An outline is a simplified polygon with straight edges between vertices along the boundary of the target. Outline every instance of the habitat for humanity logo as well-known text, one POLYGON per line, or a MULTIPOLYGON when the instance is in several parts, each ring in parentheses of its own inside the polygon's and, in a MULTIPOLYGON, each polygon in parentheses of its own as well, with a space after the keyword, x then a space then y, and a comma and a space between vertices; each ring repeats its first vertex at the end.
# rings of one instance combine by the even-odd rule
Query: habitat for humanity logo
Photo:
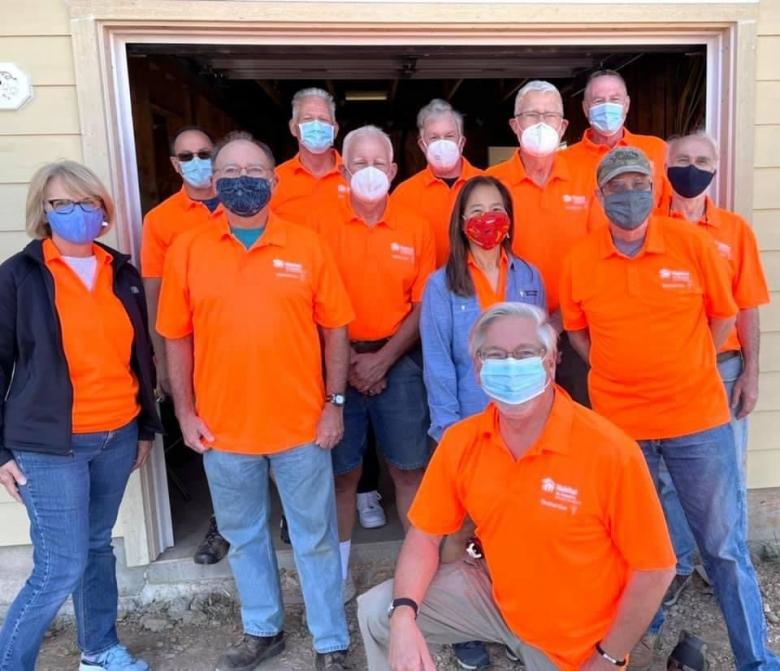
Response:
POLYGON ((575 514, 580 506, 579 493, 577 488, 559 483, 549 477, 544 477, 541 482, 541 488, 543 495, 540 500, 542 506, 552 508, 573 514, 575 514))
POLYGON ((690 272, 686 270, 676 270, 665 268, 661 268, 659 271, 659 276, 661 280, 661 284, 663 288, 687 288, 692 285, 690 272))
POLYGON ((273 259, 272 262, 273 267, 276 271, 276 276, 294 279, 303 280, 305 276, 305 271, 303 265, 299 263, 291 262, 280 259, 273 259))
POLYGON ((391 255, 394 259, 413 262, 415 257, 415 251, 413 247, 405 245, 395 242, 391 242, 390 245, 391 255))

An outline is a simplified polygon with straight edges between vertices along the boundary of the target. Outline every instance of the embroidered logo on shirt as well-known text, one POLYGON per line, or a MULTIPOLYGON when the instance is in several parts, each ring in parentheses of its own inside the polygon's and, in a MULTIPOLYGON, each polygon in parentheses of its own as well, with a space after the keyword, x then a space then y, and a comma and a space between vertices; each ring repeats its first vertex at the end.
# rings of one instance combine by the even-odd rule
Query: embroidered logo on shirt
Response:
POLYGON ((715 243, 719 253, 726 259, 729 260, 731 259, 731 246, 727 244, 720 241, 715 241, 715 243))
POLYGON ((276 271, 276 276, 300 280, 303 280, 305 276, 305 270, 302 264, 282 260, 277 258, 272 260, 273 267, 276 271))
POLYGON ((661 268, 659 271, 659 276, 661 280, 661 286, 664 288, 689 288, 692 286, 691 275, 690 271, 684 270, 676 270, 665 268, 661 268))
POLYGON ((413 247, 405 245, 395 242, 391 242, 390 245, 391 255, 394 259, 413 262, 415 257, 415 251, 413 247))
POLYGON ((583 208, 587 206, 588 202, 587 196, 583 195, 565 194, 562 197, 563 202, 567 209, 579 209, 583 208))
POLYGON ((559 510, 565 512, 576 513, 581 504, 579 498, 579 492, 577 488, 559 483, 549 477, 544 477, 541 482, 541 488, 543 495, 540 501, 542 506, 559 510))

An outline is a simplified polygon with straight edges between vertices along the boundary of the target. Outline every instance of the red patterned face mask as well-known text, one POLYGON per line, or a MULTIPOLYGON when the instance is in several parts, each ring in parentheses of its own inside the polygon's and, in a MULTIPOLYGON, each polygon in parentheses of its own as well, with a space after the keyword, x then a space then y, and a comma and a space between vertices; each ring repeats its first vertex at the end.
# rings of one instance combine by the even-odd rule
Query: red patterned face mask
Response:
POLYGON ((497 212, 487 212, 473 216, 466 220, 464 231, 469 240, 486 250, 492 249, 502 242, 508 234, 510 223, 507 213, 495 211, 497 212))

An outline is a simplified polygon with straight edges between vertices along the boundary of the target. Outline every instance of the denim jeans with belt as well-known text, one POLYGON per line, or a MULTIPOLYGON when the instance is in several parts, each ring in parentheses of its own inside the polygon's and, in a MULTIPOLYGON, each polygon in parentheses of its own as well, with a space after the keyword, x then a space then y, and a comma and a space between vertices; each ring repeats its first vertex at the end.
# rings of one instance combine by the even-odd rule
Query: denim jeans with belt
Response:
MULTIPOLYGON (((780 662, 766 647, 767 632, 759 586, 746 543, 746 515, 745 496, 741 493, 740 472, 733 432, 729 424, 677 438, 639 441, 657 487, 661 462, 665 462, 686 517, 700 551, 705 568, 712 582, 727 628, 737 667, 740 671, 780 671, 780 662)), ((653 634, 659 632, 664 619, 663 609, 659 609, 650 629, 653 634)))
POLYGON ((72 435, 72 453, 66 456, 24 451, 13 451, 14 459, 28 482, 18 488, 30 518, 30 534, 33 547, 33 572, 9 609, 0 634, 0 671, 32 671, 45 633, 68 596, 73 595, 79 647, 83 654, 96 655, 118 644, 116 625, 118 593, 111 535, 128 479, 137 456, 137 424, 134 420, 122 428, 112 431, 72 435))
POLYGON ((212 450, 204 454, 204 463, 219 531, 231 545, 228 556, 240 598, 244 632, 256 636, 273 636, 283 630, 284 611, 275 550, 270 525, 269 471, 273 472, 286 518, 306 609, 307 622, 317 653, 345 650, 349 647, 349 637, 342 597, 342 584, 331 453, 311 443, 266 456, 237 454, 212 450))

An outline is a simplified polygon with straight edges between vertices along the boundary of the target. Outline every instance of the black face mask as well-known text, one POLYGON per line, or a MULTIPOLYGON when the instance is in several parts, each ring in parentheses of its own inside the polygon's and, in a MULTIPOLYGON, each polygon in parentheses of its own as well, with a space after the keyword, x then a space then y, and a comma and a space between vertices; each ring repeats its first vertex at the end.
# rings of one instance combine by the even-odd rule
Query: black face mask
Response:
POLYGON ((667 176, 675 192, 683 198, 694 198, 700 195, 711 183, 715 173, 700 169, 693 165, 682 167, 669 167, 667 170, 667 176))
POLYGON ((219 178, 215 184, 218 197, 226 209, 241 217, 252 217, 267 205, 271 196, 271 189, 269 180, 262 178, 244 175, 234 178, 219 178))

